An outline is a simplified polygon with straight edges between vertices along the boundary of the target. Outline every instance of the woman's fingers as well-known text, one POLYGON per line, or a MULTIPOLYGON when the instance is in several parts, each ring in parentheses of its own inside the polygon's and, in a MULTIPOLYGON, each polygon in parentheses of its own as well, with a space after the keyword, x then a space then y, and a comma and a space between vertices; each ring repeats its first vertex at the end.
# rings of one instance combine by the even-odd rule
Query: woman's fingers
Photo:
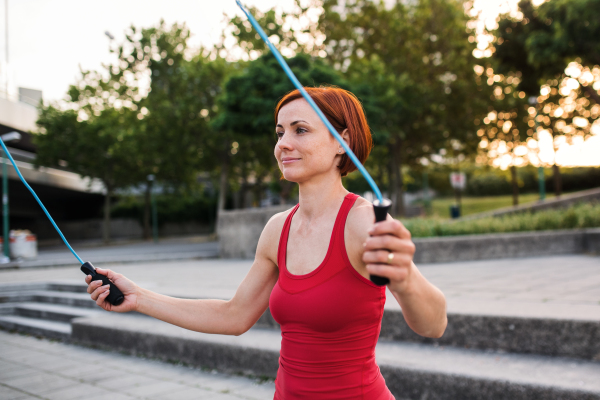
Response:
POLYGON ((96 268, 97 273, 98 273, 105 276, 110 280, 114 282, 120 275, 111 270, 108 269, 96 268))
POLYGON ((412 261, 412 255, 408 251, 404 252, 392 252, 385 250, 376 250, 374 251, 366 251, 363 255, 363 261, 367 264, 380 264, 397 265, 402 266, 408 264, 412 261))
MULTIPOLYGON (((92 292, 102 285, 102 281, 98 280, 90 283, 88 283, 88 285, 87 292, 91 294, 92 292)), ((91 280, 91 277, 90 278, 91 280)))
POLYGON ((368 237, 365 243, 364 247, 365 253, 368 252, 378 250, 384 250, 392 251, 400 253, 407 253, 412 255, 415 251, 415 246, 413 242, 409 239, 401 239, 392 235, 386 234, 384 235, 368 237))
POLYGON ((92 292, 90 297, 95 301, 104 293, 108 291, 109 287, 109 285, 105 285, 97 288, 92 292))
POLYGON ((369 235, 373 236, 386 235, 392 235, 402 239, 411 239, 411 234, 404 226, 400 221, 393 219, 395 220, 388 220, 376 223, 369 231, 369 235))
POLYGON ((96 300, 96 303, 97 305, 102 307, 105 300, 109 293, 109 285, 106 285, 100 288, 102 290, 100 294, 98 296, 96 300))

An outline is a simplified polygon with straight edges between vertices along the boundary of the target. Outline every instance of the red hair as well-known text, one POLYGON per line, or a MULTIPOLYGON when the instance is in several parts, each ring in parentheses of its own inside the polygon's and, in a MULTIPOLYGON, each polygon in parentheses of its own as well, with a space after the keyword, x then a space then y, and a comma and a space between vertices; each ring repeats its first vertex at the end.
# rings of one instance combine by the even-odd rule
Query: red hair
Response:
MULTIPOLYGON (((355 95, 348 91, 337 87, 326 86, 328 87, 305 87, 305 89, 332 125, 340 134, 347 128, 349 136, 349 146, 361 163, 364 163, 368 157, 373 145, 371 133, 362 105, 355 95)), ((280 100, 275 109, 275 122, 282 107, 295 100, 303 98, 302 94, 297 89, 288 93, 280 100)), ((341 171, 341 175, 345 176, 349 173, 355 171, 357 168, 346 154, 343 154, 340 163, 338 167, 341 171)))

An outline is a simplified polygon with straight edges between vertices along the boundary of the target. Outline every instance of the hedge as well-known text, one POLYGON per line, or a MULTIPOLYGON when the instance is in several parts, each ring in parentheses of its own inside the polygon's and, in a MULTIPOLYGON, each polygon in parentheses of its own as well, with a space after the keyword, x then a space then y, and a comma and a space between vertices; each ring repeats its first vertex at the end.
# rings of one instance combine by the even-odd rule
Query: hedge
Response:
POLYGON ((418 218, 403 220, 404 224, 414 237, 452 236, 456 235, 479 234, 528 231, 586 228, 600 227, 600 203, 588 203, 586 204, 579 204, 567 209, 538 211, 534 213, 528 212, 497 217, 488 217, 471 220, 449 220, 418 218))

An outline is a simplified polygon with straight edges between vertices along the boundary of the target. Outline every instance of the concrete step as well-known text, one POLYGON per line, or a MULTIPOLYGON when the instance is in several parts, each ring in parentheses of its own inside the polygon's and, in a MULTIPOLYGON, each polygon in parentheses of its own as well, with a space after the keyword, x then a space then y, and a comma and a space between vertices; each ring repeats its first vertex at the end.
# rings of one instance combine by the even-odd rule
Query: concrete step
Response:
MULTIPOLYGON (((408 326, 404 320, 401 310, 386 308, 383 316, 381 338, 389 340, 488 350, 578 358, 592 360, 600 358, 600 320, 545 318, 499 315, 489 315, 448 313, 448 327, 443 337, 439 339, 427 339, 415 334, 408 326)), ((0 303, 35 302, 86 308, 98 308, 86 292, 86 284, 74 281, 15 284, 0 284, 0 303)), ((257 327, 279 328, 268 311, 257 323, 257 327)))
POLYGON ((384 313, 380 338, 390 340, 488 350, 565 357, 571 357, 592 360, 600 360, 600 320, 563 319, 510 316, 448 313, 448 326, 443 336, 438 339, 429 339, 418 335, 409 328, 404 319, 402 312, 388 309, 384 313))
POLYGON ((32 293, 31 300, 26 300, 32 302, 67 305, 72 307, 93 308, 99 308, 96 304, 90 297, 89 293, 84 293, 62 292, 46 290, 47 291, 36 291, 32 293))
MULTIPOLYGON (((540 318, 513 316, 448 313, 448 326, 443 336, 438 339, 425 338, 416 334, 406 323, 401 310, 385 309, 383 317, 380 338, 388 340, 477 349, 552 356, 569 357, 591 360, 600 360, 600 320, 540 318)), ((268 309, 257 323, 257 327, 268 328, 278 328, 268 309)))
POLYGON ((62 340, 69 340, 71 333, 71 327, 70 323, 66 322, 51 321, 31 318, 14 315, 0 315, 0 328, 27 333, 38 336, 42 336, 62 340))
POLYGON ((26 291, 43 290, 66 292, 86 293, 87 285, 83 282, 84 275, 82 274, 82 280, 67 280, 61 281, 39 282, 11 283, 0 283, 0 294, 18 292, 26 291))
POLYGON ((87 293, 87 286, 84 282, 85 275, 81 274, 81 280, 77 281, 57 281, 49 282, 46 288, 46 290, 54 291, 67 292, 83 293, 87 293))
MULTIPOLYGON (((381 341, 377 347, 378 362, 388 385, 398 399, 477 399, 486 398, 520 400, 539 398, 554 400, 587 399, 600 399, 600 362, 554 357, 496 352, 412 343, 381 341)), ((274 377, 276 375, 281 337, 277 330, 254 328, 239 337, 219 335, 211 335, 188 331, 144 316, 106 314, 95 318, 81 318, 72 321, 73 332, 70 340, 81 344, 96 346, 172 361, 181 361, 192 365, 217 369, 228 372, 247 373, 274 377)))
POLYGON ((12 314, 23 317, 70 323, 72 319, 80 317, 91 317, 107 311, 97 308, 99 309, 94 309, 68 306, 57 304, 31 303, 17 303, 11 306, 13 310, 12 314))
POLYGON ((23 291, 42 290, 46 290, 48 284, 45 282, 30 282, 20 283, 4 283, 0 284, 0 296, 5 294, 23 292, 23 291))

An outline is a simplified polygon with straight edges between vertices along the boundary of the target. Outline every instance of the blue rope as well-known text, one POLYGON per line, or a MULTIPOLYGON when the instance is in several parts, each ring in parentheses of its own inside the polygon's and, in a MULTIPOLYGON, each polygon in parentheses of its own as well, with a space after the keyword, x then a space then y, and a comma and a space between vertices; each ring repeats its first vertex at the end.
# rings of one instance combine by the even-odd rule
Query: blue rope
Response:
POLYGON ((22 175, 14 160, 8 150, 1 138, 0 139, 0 143, 3 149, 5 154, 11 162, 17 173, 20 179, 26 187, 32 194, 41 207, 44 212, 68 248, 81 264, 83 264, 83 261, 73 249, 68 242, 60 230, 47 210, 32 188, 31 188, 22 175))
POLYGON ((278 51, 270 41, 263 30, 250 12, 245 9, 240 0, 236 0, 236 3, 245 14, 250 22, 259 34, 262 39, 267 45, 281 66, 288 77, 294 85, 300 92, 307 102, 308 102, 331 133, 344 149, 349 157, 370 185, 379 201, 383 202, 382 194, 373 179, 346 143, 327 119, 311 97, 308 94, 289 67, 286 62, 278 51))

